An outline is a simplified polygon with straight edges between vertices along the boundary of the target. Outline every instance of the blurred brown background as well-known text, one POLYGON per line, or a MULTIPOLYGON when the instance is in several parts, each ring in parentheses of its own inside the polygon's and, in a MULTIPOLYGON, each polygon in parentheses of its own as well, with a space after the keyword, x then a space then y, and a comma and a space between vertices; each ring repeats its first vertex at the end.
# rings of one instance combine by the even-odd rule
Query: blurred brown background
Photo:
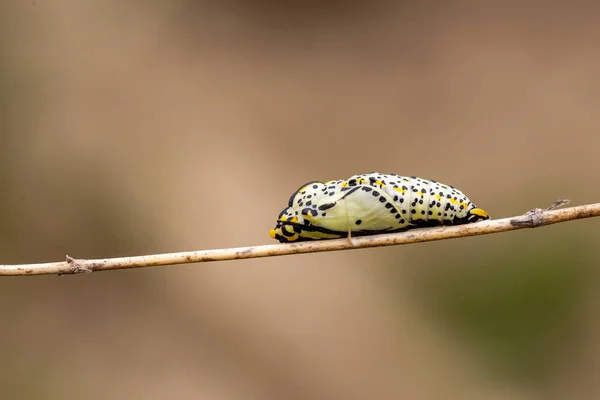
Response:
MULTIPOLYGON (((66 254, 84 259, 272 243, 267 233, 292 192, 305 181, 337 179, 372 171, 421 176, 457 186, 495 218, 510 216, 569 197, 575 205, 600 201, 598 149, 600 145, 600 7, 589 2, 477 1, 412 2, 396 1, 192 1, 8 0, 0 8, 0 262, 7 264, 63 260, 66 254)), ((165 399, 476 399, 599 398, 600 390, 598 220, 584 220, 535 230, 399 247, 79 275, 0 279, 0 398, 91 399, 124 398, 165 399)))

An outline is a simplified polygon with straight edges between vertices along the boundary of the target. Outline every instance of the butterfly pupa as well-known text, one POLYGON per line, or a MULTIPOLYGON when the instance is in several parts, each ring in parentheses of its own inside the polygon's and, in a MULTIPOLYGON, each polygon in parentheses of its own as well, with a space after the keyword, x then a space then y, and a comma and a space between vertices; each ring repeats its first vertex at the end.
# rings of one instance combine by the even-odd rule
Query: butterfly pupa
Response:
POLYGON ((313 181, 303 185, 293 193, 289 200, 288 205, 279 215, 276 225, 270 232, 271 237, 283 243, 289 242, 328 239, 379 234, 404 231, 408 229, 441 225, 459 225, 489 219, 487 212, 477 206, 459 190, 447 185, 432 180, 373 172, 375 173, 356 175, 344 180, 323 182, 313 181))

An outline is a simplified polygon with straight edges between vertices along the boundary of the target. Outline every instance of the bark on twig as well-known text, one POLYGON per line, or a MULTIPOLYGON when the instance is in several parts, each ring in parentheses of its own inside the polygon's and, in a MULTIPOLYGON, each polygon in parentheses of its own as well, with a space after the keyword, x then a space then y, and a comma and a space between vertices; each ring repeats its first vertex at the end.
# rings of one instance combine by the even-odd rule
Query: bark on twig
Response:
POLYGON ((536 209, 516 217, 484 221, 473 224, 416 229, 400 233, 355 237, 351 239, 339 239, 283 244, 278 244, 233 248, 126 257, 101 259, 78 259, 67 256, 66 261, 35 264, 9 265, 0 265, 0 276, 36 275, 55 274, 59 275, 85 273, 100 271, 214 261, 218 261, 277 256, 306 253, 355 249, 415 243, 488 234, 527 228, 531 228, 579 219, 600 216, 600 203, 557 209, 569 201, 561 200, 546 209, 536 209))

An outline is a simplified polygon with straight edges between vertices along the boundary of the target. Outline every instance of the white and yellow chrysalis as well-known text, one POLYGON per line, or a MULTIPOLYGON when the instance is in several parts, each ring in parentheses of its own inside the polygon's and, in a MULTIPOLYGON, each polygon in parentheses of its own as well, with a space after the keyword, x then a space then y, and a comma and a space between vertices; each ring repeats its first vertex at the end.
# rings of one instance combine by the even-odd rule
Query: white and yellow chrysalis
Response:
POLYGON ((280 213, 276 227, 269 232, 272 238, 284 242, 328 239, 396 232, 414 228, 442 225, 456 225, 470 223, 491 218, 484 210, 475 206, 462 192, 450 186, 430 180, 374 172, 369 174, 356 175, 344 180, 321 182, 316 181, 305 184, 292 195, 287 208, 280 213))

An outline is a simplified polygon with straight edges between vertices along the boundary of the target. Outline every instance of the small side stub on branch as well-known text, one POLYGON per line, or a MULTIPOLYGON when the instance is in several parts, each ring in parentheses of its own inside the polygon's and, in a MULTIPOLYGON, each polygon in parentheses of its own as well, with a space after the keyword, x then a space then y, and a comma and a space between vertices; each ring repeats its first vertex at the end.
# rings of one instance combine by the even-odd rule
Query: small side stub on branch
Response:
POLYGON ((69 272, 64 272, 59 274, 60 275, 71 274, 90 273, 94 270, 85 265, 81 265, 81 263, 76 259, 67 255, 66 256, 66 260, 69 266, 69 272))
POLYGON ((564 199, 562 200, 558 200, 546 209, 537 208, 529 211, 520 217, 516 218, 510 220, 511 225, 521 227, 528 227, 533 228, 545 225, 544 224, 544 212, 557 209, 570 203, 570 199, 564 199))

